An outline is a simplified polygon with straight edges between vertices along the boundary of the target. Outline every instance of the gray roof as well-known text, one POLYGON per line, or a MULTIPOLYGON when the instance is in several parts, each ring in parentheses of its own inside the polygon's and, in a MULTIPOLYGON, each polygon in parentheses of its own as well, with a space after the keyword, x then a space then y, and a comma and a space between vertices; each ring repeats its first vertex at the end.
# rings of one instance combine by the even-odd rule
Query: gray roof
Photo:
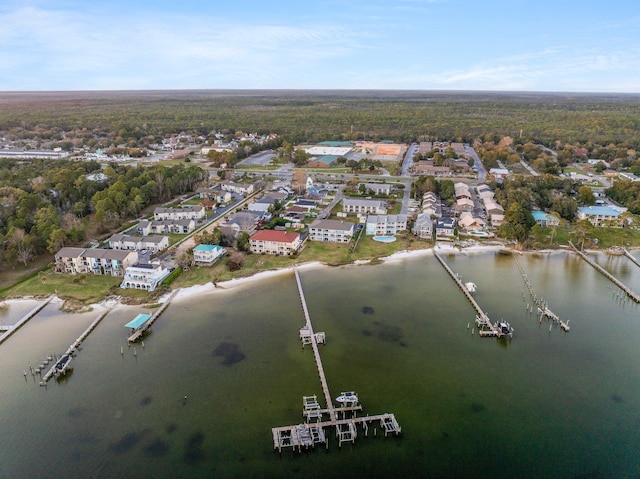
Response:
POLYGON ((322 219, 318 219, 311 223, 310 227, 315 228, 321 229, 334 230, 349 231, 354 228, 354 223, 337 220, 322 219))

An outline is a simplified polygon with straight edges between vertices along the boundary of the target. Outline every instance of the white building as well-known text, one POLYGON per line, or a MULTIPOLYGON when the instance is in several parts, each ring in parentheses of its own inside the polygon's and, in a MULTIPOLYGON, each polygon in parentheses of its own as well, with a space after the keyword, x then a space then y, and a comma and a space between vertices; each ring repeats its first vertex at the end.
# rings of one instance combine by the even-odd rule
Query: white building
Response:
POLYGON ((226 249, 218 245, 200 244, 193 249, 194 261, 197 264, 210 264, 214 263, 217 259, 221 257, 226 253, 226 249))
POLYGON ((354 223, 335 220, 315 220, 309 227, 309 239, 312 241, 317 241, 343 243, 348 243, 354 235, 354 223))
POLYGON ((400 214, 398 215, 369 215, 367 218, 365 228, 366 235, 382 236, 389 235, 395 235, 401 231, 405 231, 407 228, 407 216, 400 214))
POLYGON ((589 206, 587 207, 579 207, 577 213, 578 218, 581 220, 587 219, 592 224, 599 227, 604 226, 615 226, 620 227, 624 224, 621 216, 623 212, 627 211, 627 208, 608 206, 589 206))
POLYGON ((346 213, 382 215, 386 214, 387 210, 387 205, 385 201, 380 200, 347 198, 342 199, 343 212, 346 213))
POLYGON ((421 238, 427 239, 431 239, 433 235, 433 221, 430 214, 423 214, 418 215, 413 227, 413 233, 421 238))
POLYGON ((205 218, 206 214, 205 209, 201 206, 184 206, 180 207, 171 208, 157 207, 154 211, 154 218, 156 221, 163 220, 172 220, 193 219, 197 221, 205 218))
POLYGON ((136 251, 116 251, 103 249, 64 247, 55 254, 55 264, 54 271, 59 273, 80 274, 95 274, 117 276, 123 276, 126 268, 135 263, 138 259, 138 255, 136 251))
POLYGON ((151 236, 139 237, 120 234, 114 234, 109 240, 108 244, 111 249, 118 250, 132 250, 139 251, 146 250, 153 254, 166 249, 169 245, 168 237, 155 235, 151 236))
POLYGON ((159 284, 171 273, 165 266, 159 263, 139 263, 129 267, 126 269, 124 277, 120 287, 124 289, 128 288, 145 290, 150 291, 154 291, 159 284))

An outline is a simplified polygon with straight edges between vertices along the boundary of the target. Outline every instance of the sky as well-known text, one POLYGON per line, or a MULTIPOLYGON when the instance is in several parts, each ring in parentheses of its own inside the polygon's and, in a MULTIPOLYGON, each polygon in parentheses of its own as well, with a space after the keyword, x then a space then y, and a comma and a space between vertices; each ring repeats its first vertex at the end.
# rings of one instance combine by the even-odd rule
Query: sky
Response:
POLYGON ((200 89, 352 89, 605 92, 640 93, 640 4, 635 0, 245 0, 1 0, 0 5, 0 91, 200 89))

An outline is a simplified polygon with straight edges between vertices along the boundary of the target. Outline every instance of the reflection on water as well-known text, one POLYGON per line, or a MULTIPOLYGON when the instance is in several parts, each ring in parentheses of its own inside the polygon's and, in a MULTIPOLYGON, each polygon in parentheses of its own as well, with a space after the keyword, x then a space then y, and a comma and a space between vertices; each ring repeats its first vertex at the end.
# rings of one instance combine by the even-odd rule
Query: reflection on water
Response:
MULTIPOLYGON (((140 311, 130 307, 111 313, 88 338, 73 363, 74 371, 63 383, 50 382, 46 390, 23 371, 52 351, 64 351, 98 314, 66 315, 49 306, 0 348, 0 430, 5 441, 0 449, 0 477, 289 477, 294 474, 309 477, 627 477, 638 477, 640 386, 639 353, 640 321, 638 306, 619 298, 613 285, 578 258, 564 253, 519 257, 536 291, 562 319, 572 320, 569 334, 527 312, 522 280, 512 258, 492 253, 446 256, 454 272, 478 285, 476 299, 494 320, 507 319, 516 330, 511 342, 471 335, 474 311, 433 256, 423 256, 381 265, 302 270, 301 278, 314 328, 327 333, 327 343, 319 347, 331 392, 356 390, 367 415, 393 411, 403 429, 401 438, 363 437, 339 450, 333 436, 328 451, 274 453, 270 428, 301 422, 301 396, 322 393, 312 352, 301 348, 297 332, 305 322, 292 273, 234 290, 175 302, 153 326, 153 332, 136 351, 125 343, 128 331, 123 325, 140 311)), ((640 270, 623 257, 602 257, 596 259, 636 291, 640 291, 640 270)))

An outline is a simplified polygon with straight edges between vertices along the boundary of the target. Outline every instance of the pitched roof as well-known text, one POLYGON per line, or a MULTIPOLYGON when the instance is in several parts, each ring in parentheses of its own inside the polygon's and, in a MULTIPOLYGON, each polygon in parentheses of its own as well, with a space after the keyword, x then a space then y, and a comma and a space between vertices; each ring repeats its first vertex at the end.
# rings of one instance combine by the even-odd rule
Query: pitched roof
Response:
POLYGON ((274 230, 259 230, 250 237, 250 240, 262 241, 277 242, 288 243, 292 243, 297 240, 300 236, 300 234, 295 232, 289 232, 274 230))

